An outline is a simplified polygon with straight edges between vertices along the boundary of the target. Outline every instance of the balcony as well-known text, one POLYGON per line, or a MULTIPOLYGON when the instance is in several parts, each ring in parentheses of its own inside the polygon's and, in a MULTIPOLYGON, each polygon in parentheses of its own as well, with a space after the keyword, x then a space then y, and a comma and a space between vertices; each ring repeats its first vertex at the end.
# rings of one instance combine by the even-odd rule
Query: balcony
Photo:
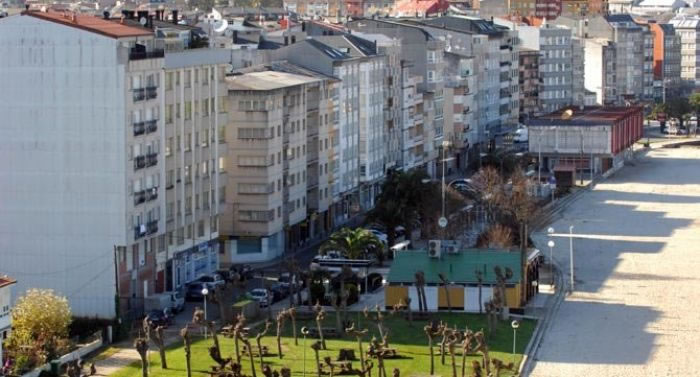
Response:
POLYGON ((155 86, 149 86, 145 88, 146 99, 153 99, 157 97, 157 89, 159 89, 155 86))
POLYGON ((145 236, 146 234, 146 226, 145 224, 141 224, 134 227, 134 239, 138 239, 145 236))
POLYGON ((158 221, 156 220, 152 220, 154 221, 149 221, 146 226, 146 234, 150 235, 158 232, 158 221))
POLYGON ((144 191, 145 195, 145 199, 146 201, 150 201, 154 200, 158 198, 158 192, 157 187, 155 187, 144 191))
POLYGON ((141 88, 137 89, 133 89, 133 101, 136 102, 144 100, 146 96, 145 90, 144 88, 141 88))
POLYGON ((138 136, 144 134, 146 131, 145 122, 135 122, 133 125, 133 132, 134 136, 138 136))
POLYGON ((129 60, 140 60, 158 58, 164 58, 164 50, 158 49, 150 51, 146 51, 141 48, 131 48, 129 55, 129 60))
POLYGON ((155 120, 149 120, 145 122, 143 122, 145 125, 145 132, 148 133, 152 133, 157 131, 157 124, 158 120, 154 119, 155 120))
POLYGON ((134 169, 137 170, 145 167, 146 165, 146 156, 141 155, 134 158, 134 169))
POLYGON ((157 164, 157 153, 150 153, 145 156, 146 158, 146 163, 145 163, 147 167, 153 166, 157 164))
POLYGON ((146 200, 146 196, 145 191, 134 192, 134 204, 135 206, 145 202, 146 200))

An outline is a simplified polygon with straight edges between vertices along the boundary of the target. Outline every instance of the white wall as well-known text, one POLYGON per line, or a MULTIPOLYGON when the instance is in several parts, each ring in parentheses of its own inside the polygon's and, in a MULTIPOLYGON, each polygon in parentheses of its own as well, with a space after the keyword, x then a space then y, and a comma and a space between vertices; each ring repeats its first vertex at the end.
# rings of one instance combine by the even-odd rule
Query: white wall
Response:
POLYGON ((14 16, 0 20, 0 99, 0 212, 0 264, 2 270, 18 280, 14 297, 20 296, 28 287, 50 288, 68 297, 74 314, 113 317, 115 292, 113 246, 126 244, 125 119, 124 67, 117 64, 117 41, 100 35, 28 16, 14 16))

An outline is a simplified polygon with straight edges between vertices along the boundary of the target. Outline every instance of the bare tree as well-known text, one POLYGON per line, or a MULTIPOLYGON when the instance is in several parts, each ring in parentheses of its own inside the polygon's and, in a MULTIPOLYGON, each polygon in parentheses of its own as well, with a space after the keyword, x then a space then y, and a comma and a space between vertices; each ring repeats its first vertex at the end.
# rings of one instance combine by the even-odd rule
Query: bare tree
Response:
POLYGON ((504 194, 503 187, 503 179, 499 173, 495 168, 489 166, 481 169, 472 177, 473 184, 480 194, 479 200, 487 205, 487 222, 493 221, 494 216, 494 210, 502 203, 504 194))
POLYGON ((441 363, 441 365, 445 365, 445 361, 446 349, 449 337, 453 334, 453 330, 452 330, 448 327, 449 326, 441 324, 442 331, 440 335, 442 335, 442 339, 440 343, 441 363))
POLYGON ((505 320, 505 309, 507 305, 506 294, 506 285, 507 281, 513 277, 513 273, 511 269, 506 267, 503 271, 500 266, 495 266, 494 271, 496 276, 497 284, 497 288, 500 293, 499 295, 500 297, 499 303, 500 305, 499 309, 501 314, 501 318, 505 320))
POLYGON ((141 360, 142 376, 144 377, 148 377, 148 351, 149 347, 147 338, 139 337, 134 342, 134 346, 139 355, 141 360))
POLYGON ((266 335, 270 328, 272 324, 268 319, 265 323, 265 326, 263 330, 259 332, 256 336, 256 341, 258 349, 260 362, 260 367, 262 371, 263 365, 263 358, 264 354, 263 349, 261 343, 261 339, 266 335))
POLYGON ((493 359, 492 362, 493 365, 495 370, 495 374, 494 377, 500 377, 501 371, 504 370, 510 370, 512 371, 514 367, 514 363, 512 362, 511 362, 507 364, 504 362, 498 359, 493 359))
POLYGON ((408 315, 409 326, 412 326, 413 319, 413 315, 411 307, 411 300, 409 296, 406 296, 404 299, 404 305, 407 311, 408 315))
POLYGON ((452 373, 452 377, 457 377, 456 361, 455 356, 455 346, 459 339, 455 332, 450 335, 450 336, 448 340, 447 347, 449 351, 451 357, 452 373))
POLYGON ((377 338, 373 337, 371 341, 372 346, 375 351, 377 358, 378 377, 387 377, 386 370, 384 364, 384 358, 386 355, 386 351, 385 346, 383 342, 379 342, 377 338))
POLYGON ((183 339, 184 350, 185 352, 185 357, 187 373, 187 377, 191 377, 192 373, 191 372, 191 343, 187 326, 180 330, 180 335, 183 339))
POLYGON ((427 310, 427 306, 422 293, 422 290, 425 284, 425 276, 423 271, 417 271, 414 276, 415 278, 415 286, 418 298, 419 312, 423 312, 427 310))
POLYGON ((368 333, 368 329, 355 329, 354 322, 350 327, 346 329, 346 333, 350 335, 355 337, 358 343, 359 354, 360 360, 361 365, 365 365, 364 352, 362 345, 362 340, 364 336, 368 333))
POLYGON ((322 325, 325 318, 325 311, 318 301, 314 307, 314 310, 316 314, 315 318, 316 322, 322 349, 327 350, 324 337, 323 333, 323 329, 322 325))
POLYGON ((491 226, 488 230, 486 234, 486 246, 489 248, 497 248, 506 249, 511 247, 513 243, 513 238, 511 229, 507 227, 500 224, 496 224, 491 226))
POLYGON ((474 336, 477 343, 475 350, 482 353, 483 357, 483 363, 487 377, 491 375, 490 368, 489 349, 484 335, 483 330, 479 330, 474 336))
POLYGON ((479 315, 483 313, 483 303, 482 296, 483 276, 483 272, 479 269, 475 270, 475 275, 477 280, 478 292, 479 311, 479 315))
POLYGON ((473 347, 472 343, 474 339, 474 333, 466 327, 463 337, 463 341, 461 346, 462 348, 462 364, 461 377, 466 377, 466 369, 467 355, 473 351, 473 347))
POLYGON ((339 333, 342 331, 341 316, 340 318, 341 306, 342 306, 341 301, 342 300, 340 296, 342 294, 334 293, 332 294, 331 295, 331 303, 333 308, 334 308, 336 324, 336 333, 340 334, 339 333))
POLYGON ((243 313, 239 313, 236 319, 237 321, 234 327, 233 331, 234 343, 236 359, 236 363, 240 365, 241 363, 241 357, 239 345, 239 341, 241 337, 241 335, 244 330, 246 319, 243 313))
POLYGON ((252 347, 248 338, 244 337, 240 334, 239 335, 239 336, 246 347, 247 348, 250 361, 251 371, 252 377, 256 377, 254 354, 252 350, 252 347))
POLYGON ((281 343, 281 337, 282 331, 284 327, 284 322, 285 318, 287 315, 286 311, 282 310, 278 314, 276 318, 276 335, 278 354, 278 356, 281 360, 283 357, 281 343))
POLYGON ((433 338, 441 333, 443 329, 442 324, 438 325, 434 324, 429 324, 424 327, 424 331, 428 339, 429 350, 430 352, 430 375, 434 375, 434 357, 433 342, 433 338))
POLYGON ((317 373, 318 377, 321 377, 322 373, 322 369, 319 354, 319 350, 323 348, 322 343, 321 341, 315 341, 311 346, 311 347, 314 351, 317 367, 317 373))

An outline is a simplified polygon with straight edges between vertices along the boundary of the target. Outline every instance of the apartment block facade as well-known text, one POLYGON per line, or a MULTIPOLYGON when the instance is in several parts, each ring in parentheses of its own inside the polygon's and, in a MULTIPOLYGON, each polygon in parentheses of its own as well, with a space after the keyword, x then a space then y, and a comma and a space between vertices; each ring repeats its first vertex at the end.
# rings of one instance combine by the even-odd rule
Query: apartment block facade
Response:
POLYGON ((670 24, 666 24, 648 23, 653 39, 653 62, 654 84, 654 99, 658 102, 666 102, 666 100, 682 95, 681 66, 681 47, 680 36, 675 31, 674 27, 670 24))
POLYGON ((539 96, 540 79, 539 70, 539 64, 540 52, 536 50, 524 49, 524 48, 519 51, 520 56, 519 67, 519 83, 521 92, 520 111, 524 121, 539 113, 540 109, 539 96))
POLYGON ((306 232, 318 222, 329 221, 325 214, 331 202, 332 192, 329 176, 334 174, 333 160, 329 160, 335 146, 329 136, 333 134, 333 90, 324 79, 270 69, 253 67, 250 72, 228 76, 227 81, 229 93, 230 119, 227 136, 228 183, 226 187, 226 218, 222 222, 222 233, 226 236, 224 261, 228 264, 268 260, 281 255, 299 239, 301 232, 306 232))
POLYGON ((677 15, 668 22, 674 27, 675 31, 680 37, 681 48, 680 49, 681 78, 684 86, 684 92, 690 92, 700 85, 700 16, 677 15))
MULTIPOLYGON (((0 57, 4 82, 14 90, 4 92, 3 111, 12 120, 9 124, 26 125, 21 129, 6 129, 8 145, 19 145, 30 136, 42 148, 23 158, 14 147, 3 149, 13 153, 4 157, 19 162, 6 166, 4 171, 3 210, 47 231, 38 236, 20 236, 30 230, 18 227, 22 222, 4 223, 0 230, 8 252, 0 254, 0 263, 10 271, 26 271, 26 265, 35 266, 30 275, 17 275, 19 293, 28 287, 49 288, 67 296, 75 315, 114 318, 116 310, 114 296, 120 295, 120 312, 137 310, 142 298, 177 285, 196 275, 210 272, 217 268, 216 227, 217 206, 205 211, 194 200, 204 198, 204 184, 167 181, 167 172, 179 166, 181 175, 187 165, 199 172, 205 160, 209 179, 216 183, 218 172, 209 175, 209 167, 217 162, 216 148, 194 147, 196 135, 186 139, 194 131, 210 130, 216 146, 217 126, 225 125, 225 115, 218 106, 217 85, 221 79, 227 56, 214 50, 186 51, 170 54, 161 48, 153 30, 83 14, 44 12, 26 12, 19 16, 5 19, 0 24, 0 57), (193 89, 184 87, 186 78, 182 72, 180 91, 180 152, 176 153, 169 139, 177 136, 167 121, 169 104, 175 104, 174 90, 166 90, 168 73, 206 68, 206 88, 195 94, 193 89), (184 209, 187 198, 192 198, 192 214, 182 210, 178 222, 171 223, 165 213, 176 193, 181 194, 179 203, 184 209), (54 58, 30 62, 30 54, 21 51, 39 51, 54 58), (210 115, 204 120, 198 107, 206 97, 210 115), (32 35, 32 42, 16 45, 17 35, 32 35), (180 266, 177 256, 187 249, 198 251, 195 256, 190 250, 180 266), (184 141, 192 142, 190 152, 199 156, 185 155, 184 141), (16 187, 36 187, 31 192, 17 193, 16 187), (40 175, 44 181, 41 185, 32 182, 40 175), (178 164, 169 162, 177 157, 182 161, 178 164), (42 111, 29 111, 28 104, 42 111), (37 174, 48 169, 54 174, 37 174)), ((218 197, 217 184, 205 190, 218 197)))

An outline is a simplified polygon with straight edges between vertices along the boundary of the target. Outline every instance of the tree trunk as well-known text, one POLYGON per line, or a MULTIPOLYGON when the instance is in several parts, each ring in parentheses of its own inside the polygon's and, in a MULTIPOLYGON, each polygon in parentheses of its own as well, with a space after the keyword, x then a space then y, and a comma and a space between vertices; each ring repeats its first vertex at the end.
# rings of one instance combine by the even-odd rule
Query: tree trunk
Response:
POLYGON ((364 369, 365 367, 365 362, 364 353, 362 345, 362 337, 360 336, 357 337, 359 351, 359 355, 361 364, 361 369, 364 369))
POLYGON ((428 311, 427 298, 426 299, 425 288, 424 290, 425 286, 423 284, 421 287, 421 294, 423 299, 424 307, 425 311, 428 311))
POLYGON ((167 364, 165 348, 165 344, 163 334, 163 330, 162 326, 158 326, 155 330, 155 333, 156 343, 159 349, 159 353, 161 361, 161 365, 162 369, 168 369, 167 364))
MULTIPOLYGON (((523 307, 526 300, 526 295, 528 282, 527 280, 526 259, 527 261, 526 255, 527 249, 526 228, 527 226, 524 220, 521 224, 521 250, 520 257, 521 275, 520 298, 520 303, 523 307)), ((505 295, 504 300, 505 302, 505 295)))
POLYGON ((317 367, 317 373, 318 377, 321 377, 322 373, 318 347, 312 347, 314 350, 317 367))
POLYGON ((255 364, 252 347, 249 341, 246 341, 246 343, 248 350, 251 368, 251 371, 252 377, 256 377, 255 364))
POLYGON ((463 348, 462 358, 461 373, 461 377, 466 377, 465 373, 466 373, 467 352, 467 349, 463 348))
POLYGON ((443 288, 446 296, 446 300, 448 308, 448 312, 451 313, 452 313, 451 303, 450 300, 449 289, 447 283, 445 283, 447 282, 443 283, 443 288))
POLYGON ((445 365, 446 344, 447 340, 447 331, 443 329, 443 334, 442 339, 440 345, 441 361, 441 365, 445 365))
POLYGON ((186 363, 187 377, 191 377, 191 357, 190 340, 187 327, 181 329, 180 334, 183 339, 186 363))
POLYGON ((318 319, 317 318, 316 322, 319 335, 319 341, 320 339, 322 349, 327 350, 325 340, 323 335, 322 322, 318 319))
POLYGON ((418 298, 419 312, 423 312, 423 303, 421 294, 420 289, 420 287, 417 283, 415 287, 418 298))
POLYGON ((479 314, 483 314, 482 294, 482 282, 480 279, 478 282, 478 292, 479 310, 479 314))
POLYGON ((296 324, 296 315, 295 310, 294 308, 290 308, 290 312, 289 313, 293 327, 293 334, 294 342, 295 346, 298 346, 298 340, 296 324))
POLYGON ((139 338, 135 340, 134 345, 139 355, 141 360, 142 374, 143 377, 148 377, 148 348, 149 350, 148 341, 144 338, 139 338))
POLYGON ((428 336, 429 341, 430 361, 430 374, 431 376, 434 375, 434 356, 433 345, 432 336, 428 336))
POLYGON ((454 352, 450 352, 451 354, 452 373, 452 377, 457 377, 456 361, 455 358, 454 352))
POLYGON ((282 359, 283 357, 281 343, 281 332, 283 324, 281 320, 278 318, 277 326, 276 339, 277 343, 278 355, 279 359, 282 359))
POLYGON ((236 361, 240 366, 241 362, 241 358, 239 346, 239 336, 240 338, 239 330, 235 329, 234 330, 234 343, 235 349, 236 361))

